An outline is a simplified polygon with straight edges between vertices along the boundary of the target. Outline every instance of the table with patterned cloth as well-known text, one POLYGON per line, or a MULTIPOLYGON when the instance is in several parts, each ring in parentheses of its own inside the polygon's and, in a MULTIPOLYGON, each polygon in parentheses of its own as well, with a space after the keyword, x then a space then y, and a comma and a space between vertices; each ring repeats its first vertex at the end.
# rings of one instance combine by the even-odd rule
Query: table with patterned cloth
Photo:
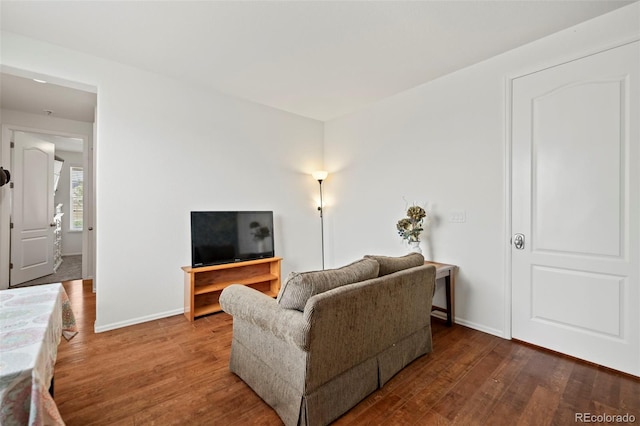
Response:
POLYGON ((67 295, 63 287, 60 283, 4 290, 0 291, 0 425, 65 425, 49 390, 53 376, 58 346, 63 335, 69 341, 77 332, 76 321, 67 295))

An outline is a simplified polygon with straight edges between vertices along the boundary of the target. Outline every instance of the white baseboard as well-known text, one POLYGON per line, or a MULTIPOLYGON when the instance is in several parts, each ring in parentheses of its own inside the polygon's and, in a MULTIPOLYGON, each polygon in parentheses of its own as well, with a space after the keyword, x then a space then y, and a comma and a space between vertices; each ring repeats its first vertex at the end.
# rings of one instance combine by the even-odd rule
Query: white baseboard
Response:
POLYGON ((129 320, 103 325, 99 326, 94 323, 94 332, 99 333, 117 329, 146 322, 154 320, 168 317, 181 314, 180 315, 184 313, 184 308, 176 309, 175 310, 167 311, 146 316, 135 318, 129 320))
POLYGON ((456 318, 455 321, 458 324, 489 334, 502 338, 504 338, 504 332, 501 330, 492 328, 479 324, 469 321, 462 319, 456 318))
MULTIPOLYGON (((492 328, 479 324, 459 318, 455 318, 454 323, 479 331, 489 334, 494 335, 501 338, 505 338, 502 330, 492 328)), ((431 315, 438 318, 446 321, 446 314, 438 311, 434 311, 431 315)))

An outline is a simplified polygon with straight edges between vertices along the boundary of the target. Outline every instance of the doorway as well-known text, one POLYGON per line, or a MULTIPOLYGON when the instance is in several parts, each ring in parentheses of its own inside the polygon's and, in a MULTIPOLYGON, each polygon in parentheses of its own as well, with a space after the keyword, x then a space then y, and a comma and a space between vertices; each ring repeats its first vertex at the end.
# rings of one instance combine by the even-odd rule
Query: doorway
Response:
MULTIPOLYGON (((76 173, 81 170, 84 178, 82 209, 82 229, 74 228, 75 248, 67 246, 61 254, 74 255, 76 259, 81 259, 81 278, 94 280, 95 291, 95 247, 93 229, 95 222, 94 159, 93 143, 95 136, 95 124, 97 97, 95 88, 80 84, 18 70, 2 67, 1 91, 2 111, 2 143, 0 147, 0 165, 10 170, 9 166, 12 156, 11 142, 16 131, 36 135, 40 138, 58 145, 62 144, 60 153, 66 152, 68 166, 74 165, 76 173), (33 82, 37 79, 51 81, 45 84, 33 82), (72 149, 65 141, 76 144, 72 149)), ((9 287, 10 275, 10 226, 12 215, 12 190, 8 184, 0 188, 0 289, 9 287)), ((62 224, 66 231, 70 230, 69 221, 62 224)), ((58 194, 60 194, 60 185, 67 186, 68 183, 59 182, 58 194)), ((62 204, 69 204, 72 200, 65 200, 62 204)), ((71 242, 71 238, 67 238, 67 242, 71 242)))
POLYGON ((72 137, 43 133, 12 131, 12 141, 10 166, 14 176, 11 191, 10 287, 20 287, 82 279, 89 275, 83 268, 84 192, 84 175, 83 154, 86 137, 72 137))

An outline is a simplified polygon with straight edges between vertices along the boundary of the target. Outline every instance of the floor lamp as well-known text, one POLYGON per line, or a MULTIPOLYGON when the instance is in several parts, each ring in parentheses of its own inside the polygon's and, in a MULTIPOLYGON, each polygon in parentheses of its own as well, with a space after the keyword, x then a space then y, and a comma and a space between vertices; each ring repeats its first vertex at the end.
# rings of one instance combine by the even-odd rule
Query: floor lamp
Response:
POLYGON ((316 171, 312 173, 313 178, 317 180, 319 184, 320 196, 320 204, 318 207, 318 211, 320 212, 321 228, 321 237, 322 259, 322 269, 325 270, 324 253, 324 231, 323 210, 324 206, 323 201, 322 182, 326 179, 328 175, 328 171, 316 171))

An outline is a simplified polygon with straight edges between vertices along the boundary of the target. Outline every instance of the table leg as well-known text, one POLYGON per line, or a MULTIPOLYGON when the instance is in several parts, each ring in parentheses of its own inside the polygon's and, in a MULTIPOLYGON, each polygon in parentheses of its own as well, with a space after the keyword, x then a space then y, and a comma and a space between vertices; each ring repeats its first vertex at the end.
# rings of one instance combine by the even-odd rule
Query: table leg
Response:
POLYGON ((453 312, 452 301, 451 276, 450 274, 444 277, 445 281, 446 302, 447 308, 447 326, 451 326, 453 318, 452 319, 453 312))

